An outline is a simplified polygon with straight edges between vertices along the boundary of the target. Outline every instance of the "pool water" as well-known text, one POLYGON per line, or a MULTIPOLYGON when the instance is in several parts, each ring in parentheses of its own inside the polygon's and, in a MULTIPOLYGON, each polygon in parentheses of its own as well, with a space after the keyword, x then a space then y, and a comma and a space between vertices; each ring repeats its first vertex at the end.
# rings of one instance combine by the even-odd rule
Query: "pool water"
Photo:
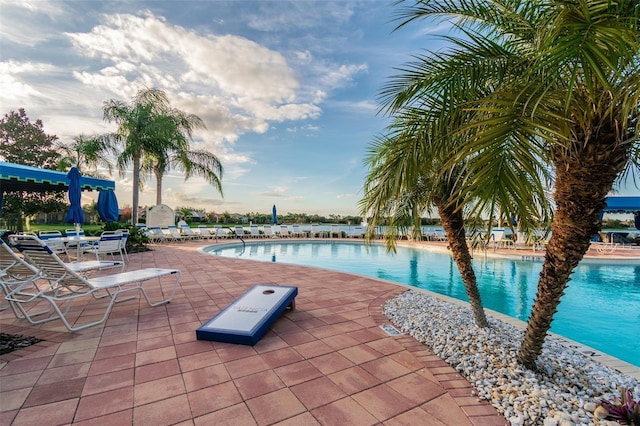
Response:
MULTIPOLYGON (((418 287, 466 301, 467 296, 455 263, 449 254, 408 247, 398 247, 396 254, 388 254, 384 246, 345 242, 251 242, 244 247, 239 244, 209 247, 204 250, 210 254, 269 262, 296 264, 364 275, 418 287)), ((551 331, 640 367, 640 265, 617 265, 591 264, 582 262, 575 270, 553 320, 551 331)), ((535 296, 542 262, 492 258, 476 255, 474 265, 482 301, 485 307, 527 322, 535 296)))

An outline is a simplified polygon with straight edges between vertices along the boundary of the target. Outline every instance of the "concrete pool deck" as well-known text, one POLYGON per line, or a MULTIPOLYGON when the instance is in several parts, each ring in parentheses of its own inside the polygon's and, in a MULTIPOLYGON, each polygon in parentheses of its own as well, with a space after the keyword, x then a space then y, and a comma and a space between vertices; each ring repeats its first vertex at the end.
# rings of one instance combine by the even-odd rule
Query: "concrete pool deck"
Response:
MULTIPOLYGON (((390 336, 379 326, 389 324, 381 309, 383 303, 407 288, 370 278, 319 269, 208 256, 198 250, 213 243, 198 241, 153 246, 150 252, 131 254, 127 270, 151 267, 182 269, 181 286, 170 305, 150 308, 138 299, 118 303, 105 324, 70 334, 59 320, 33 327, 14 317, 10 310, 0 311, 0 331, 35 336, 45 340, 25 349, 0 356, 0 424, 119 424, 143 424, 324 425, 414 424, 445 425, 502 425, 508 422, 485 401, 478 401, 469 383, 423 345, 407 335, 390 336), (195 329, 255 284, 277 284, 298 286, 295 311, 287 311, 254 347, 196 340, 195 329)), ((94 315, 93 309, 104 301, 87 299, 72 310, 85 319, 94 315)))

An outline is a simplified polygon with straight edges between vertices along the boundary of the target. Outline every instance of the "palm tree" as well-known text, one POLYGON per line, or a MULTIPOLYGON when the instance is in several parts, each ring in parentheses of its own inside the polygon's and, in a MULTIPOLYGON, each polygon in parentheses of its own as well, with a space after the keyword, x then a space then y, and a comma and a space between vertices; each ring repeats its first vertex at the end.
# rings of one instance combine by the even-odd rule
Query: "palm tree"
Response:
MULTIPOLYGON (((454 194, 464 200, 475 198, 487 200, 498 192, 513 200, 519 210, 525 209, 526 192, 537 191, 538 207, 544 207, 544 170, 547 165, 553 169, 555 211, 537 293, 518 358, 527 368, 533 368, 572 272, 590 246, 590 239, 600 228, 599 213, 605 205, 605 198, 618 178, 635 175, 640 165, 640 149, 638 135, 640 107, 640 17, 637 0, 517 0, 461 2, 424 0, 399 10, 400 27, 420 18, 452 19, 463 37, 447 36, 452 47, 448 52, 421 56, 386 91, 389 111, 398 111, 410 105, 427 111, 443 109, 432 96, 453 81, 467 81, 473 92, 452 95, 453 109, 467 111, 467 121, 453 134, 465 142, 450 149, 444 169, 472 157, 462 190, 454 194), (525 172, 524 179, 493 179, 509 166, 525 172)), ((445 153, 450 137, 439 140, 445 153)))
POLYGON ((61 170, 66 170, 75 165, 82 174, 101 178, 104 177, 97 172, 97 168, 100 166, 106 167, 110 176, 113 169, 113 165, 109 159, 118 155, 117 148, 108 137, 100 136, 91 136, 79 135, 74 137, 72 143, 60 144, 59 148, 64 155, 60 162, 61 170), (85 167, 90 169, 86 171, 85 167))
POLYGON ((366 160, 370 171, 365 181, 363 198, 360 203, 362 214, 368 218, 367 238, 371 239, 376 228, 381 225, 386 225, 386 240, 388 250, 394 250, 398 230, 403 231, 409 227, 414 237, 419 238, 421 233, 420 221, 421 213, 429 209, 432 203, 436 206, 448 239, 449 245, 465 286, 476 324, 480 327, 489 327, 483 308, 475 274, 472 264, 472 258, 466 239, 463 210, 457 199, 451 198, 450 194, 454 194, 461 167, 457 167, 452 173, 441 174, 439 168, 442 163, 432 158, 428 136, 420 131, 406 133, 406 129, 413 127, 398 119, 390 128, 390 135, 378 139, 372 146, 366 160))
POLYGON ((154 150, 146 153, 143 168, 146 172, 154 174, 156 179, 156 204, 162 204, 162 183, 165 173, 172 168, 178 168, 184 171, 186 180, 195 175, 201 176, 209 183, 222 195, 221 179, 223 171, 222 164, 214 154, 205 150, 190 150, 189 142, 191 139, 193 130, 197 128, 205 128, 203 121, 197 116, 193 114, 187 114, 174 108, 161 118, 166 121, 166 132, 160 140, 154 150))

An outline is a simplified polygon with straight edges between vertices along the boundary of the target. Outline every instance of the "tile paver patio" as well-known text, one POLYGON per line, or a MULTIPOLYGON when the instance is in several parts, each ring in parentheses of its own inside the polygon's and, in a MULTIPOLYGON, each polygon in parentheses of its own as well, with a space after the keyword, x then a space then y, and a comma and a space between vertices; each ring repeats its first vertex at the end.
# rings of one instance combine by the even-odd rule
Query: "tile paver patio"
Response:
MULTIPOLYGON (((171 304, 150 308, 138 299, 118 303, 106 323, 72 334, 58 320, 35 326, 14 318, 9 310, 0 312, 0 331, 42 337, 45 342, 0 357, 0 424, 111 424, 160 425, 164 424, 311 425, 427 424, 432 425, 502 425, 508 423, 489 404, 474 397, 470 385, 427 348, 407 335, 391 337, 378 327, 388 322, 381 310, 382 303, 402 292, 405 288, 365 277, 304 267, 207 256, 196 250, 207 243, 194 242, 153 246, 150 252, 131 254, 128 269, 147 267, 179 268, 182 272, 181 284, 171 304), (296 310, 286 312, 254 347, 196 340, 195 329, 255 284, 277 284, 297 286, 296 310)), ((85 308, 80 302, 75 310, 82 319, 99 314, 99 302, 93 301, 85 308)))

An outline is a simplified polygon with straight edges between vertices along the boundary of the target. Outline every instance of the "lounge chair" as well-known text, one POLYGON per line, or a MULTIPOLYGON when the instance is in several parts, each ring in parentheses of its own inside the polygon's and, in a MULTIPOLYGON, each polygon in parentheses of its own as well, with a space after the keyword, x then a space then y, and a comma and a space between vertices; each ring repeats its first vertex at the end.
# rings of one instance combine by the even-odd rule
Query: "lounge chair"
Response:
POLYGON ((87 278, 72 269, 59 258, 44 242, 31 236, 12 236, 12 241, 20 252, 24 255, 26 260, 41 271, 43 278, 49 283, 41 288, 33 288, 19 287, 11 291, 5 298, 23 311, 23 305, 45 300, 56 313, 49 320, 59 318, 70 331, 76 331, 105 322, 114 304, 124 299, 118 300, 118 296, 122 293, 134 291, 142 293, 149 306, 156 306, 170 302, 174 296, 179 283, 181 271, 174 269, 149 268, 91 278, 87 278), (72 325, 71 319, 66 316, 71 312, 71 306, 74 300, 86 296, 101 298, 94 293, 105 291, 109 300, 100 319, 79 325, 72 325), (175 281, 166 298, 161 284, 159 289, 164 298, 157 302, 152 302, 143 284, 153 279, 160 279, 166 276, 175 276, 175 281))
POLYGON ((217 236, 215 234, 215 230, 216 229, 212 230, 205 225, 199 225, 198 227, 198 231, 202 239, 213 239, 217 236))
POLYGON ((66 245, 64 242, 62 234, 60 231, 40 231, 37 236, 48 245, 56 254, 60 255, 64 254, 70 262, 71 258, 69 256, 66 245))
POLYGON ((83 249, 83 253, 86 253, 95 255, 97 261, 105 260, 105 256, 110 255, 113 259, 117 253, 118 254, 122 263, 122 271, 124 271, 125 263, 124 253, 121 245, 122 235, 122 231, 104 231, 101 235, 99 240, 93 245, 83 249))
POLYGON ((302 231, 301 227, 298 225, 292 225, 292 230, 291 235, 296 238, 304 238, 306 235, 304 231, 302 231))
POLYGON ((265 237, 261 234, 260 233, 258 225, 251 225, 250 228, 250 234, 251 238, 258 239, 258 238, 262 238, 265 237))
POLYGON ((339 227, 338 225, 331 225, 329 236, 330 238, 334 238, 334 234, 337 238, 342 238, 342 232, 339 227))
POLYGON ((354 238, 363 238, 364 236, 364 231, 365 233, 364 227, 360 226, 355 226, 351 231, 349 235, 349 237, 354 238))
POLYGON ((129 229, 122 229, 116 230, 121 234, 120 245, 121 252, 123 253, 126 260, 128 263, 129 259, 128 254, 126 246, 129 235, 129 229))
MULTIPOLYGON (((12 292, 19 288, 27 286, 33 287, 33 291, 41 291, 38 282, 43 280, 43 275, 39 269, 21 257, 0 238, 0 290, 3 301, 12 292)), ((0 307, 0 311, 10 306, 15 316, 20 319, 26 319, 33 324, 37 324, 48 321, 56 318, 44 317, 41 316, 45 314, 51 314, 53 311, 50 307, 45 310, 36 312, 10 302, 5 305, 0 307)), ((82 273, 94 270, 103 269, 119 266, 121 262, 115 262, 107 261, 103 262, 91 261, 75 262, 66 264, 70 269, 78 273, 82 273)), ((37 239, 36 235, 31 237, 37 239)))
POLYGON ((273 230, 271 225, 264 225, 263 229, 265 238, 272 238, 274 237, 273 230))
POLYGON ((194 230, 187 225, 181 225, 180 228, 182 235, 187 239, 196 240, 201 238, 201 236, 195 232, 194 231, 194 230))
POLYGON ((244 238, 245 236, 245 231, 243 226, 235 226, 234 229, 235 235, 232 237, 236 237, 244 238))
POLYGON ((185 241, 189 239, 190 239, 182 234, 180 230, 174 225, 168 225, 167 229, 170 235, 170 238, 174 241, 185 241))
POLYGON ((229 238, 229 232, 227 228, 223 228, 222 226, 218 225, 217 224, 214 228, 216 235, 217 239, 218 238, 224 239, 229 238))
POLYGON ((282 238, 286 238, 290 237, 290 233, 287 225, 280 225, 280 231, 279 236, 282 238))
POLYGON ((325 231, 321 230, 319 225, 317 224, 312 224, 311 227, 311 237, 324 238, 328 237, 328 233, 325 231))
POLYGON ((151 243, 161 243, 170 241, 171 238, 163 232, 163 230, 158 226, 154 226, 147 228, 146 233, 151 243))
POLYGON ((503 248, 514 247, 514 241, 506 238, 505 239, 506 233, 504 229, 493 229, 488 243, 492 244, 493 249, 495 250, 499 248, 503 248))

